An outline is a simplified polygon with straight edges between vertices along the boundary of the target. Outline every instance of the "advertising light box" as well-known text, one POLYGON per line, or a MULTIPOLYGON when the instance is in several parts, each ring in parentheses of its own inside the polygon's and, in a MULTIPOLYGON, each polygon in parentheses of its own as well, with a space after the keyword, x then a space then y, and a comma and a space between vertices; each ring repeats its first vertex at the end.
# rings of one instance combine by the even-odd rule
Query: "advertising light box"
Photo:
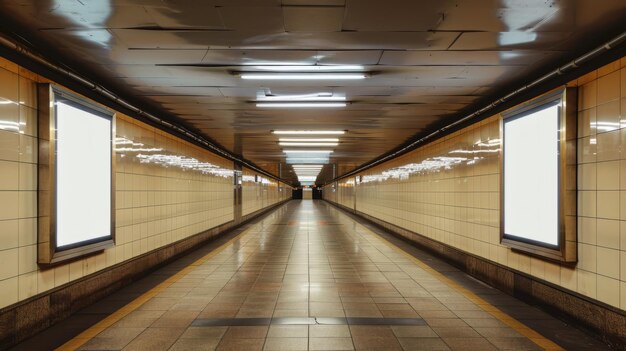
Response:
POLYGON ((504 124, 504 208, 505 214, 504 231, 507 236, 512 236, 552 246, 558 246, 559 170, 559 107, 557 102, 542 106, 524 115, 506 120, 504 124))
POLYGON ((40 188, 39 193, 39 221, 39 246, 38 263, 45 265, 55 264, 100 251, 113 244, 115 228, 114 223, 114 153, 115 117, 113 112, 93 102, 59 87, 42 83, 39 87, 40 124, 39 167, 40 188))
POLYGON ((502 114, 501 136, 502 142, 501 195, 501 242, 514 250, 542 258, 561 262, 572 263, 577 261, 576 206, 576 189, 577 97, 575 89, 565 88, 544 95, 520 105, 502 114))

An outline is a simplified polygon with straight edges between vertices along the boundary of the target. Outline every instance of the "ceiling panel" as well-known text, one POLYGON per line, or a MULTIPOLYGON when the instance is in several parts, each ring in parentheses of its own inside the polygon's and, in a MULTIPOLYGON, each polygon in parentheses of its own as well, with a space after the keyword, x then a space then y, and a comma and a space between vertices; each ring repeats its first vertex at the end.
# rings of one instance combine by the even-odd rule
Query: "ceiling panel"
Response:
POLYGON ((283 8, 283 14, 285 29, 288 32, 338 32, 342 30, 342 26, 344 15, 344 7, 326 7, 304 6, 287 6, 283 8))
POLYGON ((443 19, 445 5, 450 2, 445 0, 434 2, 407 0, 388 0, 384 1, 384 5, 378 0, 346 0, 346 15, 343 30, 397 32, 408 31, 417 31, 421 32, 434 29, 443 19))
POLYGON ((154 7, 146 6, 145 10, 157 25, 163 28, 195 28, 220 29, 225 29, 224 23, 216 6, 185 3, 182 3, 174 8, 162 6, 154 7))
POLYGON ((444 51, 384 51, 380 60, 380 65, 399 66, 408 66, 419 65, 424 66, 447 65, 453 66, 458 65, 521 65, 526 66, 534 64, 553 55, 559 55, 561 52, 530 50, 487 51, 459 51, 448 50, 444 51))
POLYGON ((219 12, 226 28, 237 31, 252 31, 275 32, 284 32, 284 27, 281 7, 274 7, 264 6, 260 7, 244 6, 227 6, 225 7, 219 7, 219 12))
POLYGON ((573 34, 569 32, 532 32, 518 31, 516 32, 464 32, 454 43, 449 49, 452 50, 511 50, 515 49, 538 50, 544 51, 553 49, 561 42, 569 38, 573 34))
MULTIPOLYGON (((99 1, 58 0, 52 1, 19 0, 0 2, 0 21, 11 24, 17 34, 33 42, 40 41, 55 49, 54 58, 94 77, 108 88, 183 125, 271 170, 286 161, 272 129, 335 129, 348 130, 330 158, 341 174, 396 147, 414 136, 431 131, 444 120, 460 116, 460 112, 474 109, 483 101, 497 98, 524 78, 529 79, 568 60, 573 52, 598 45, 623 26, 626 15, 626 3, 622 0, 584 1, 506 0, 423 1, 403 0, 124 0, 99 1), (237 72, 257 70, 260 65, 350 65, 369 74, 367 79, 355 81, 260 81, 242 80, 237 72), (256 107, 257 93, 276 96, 321 93, 347 97, 348 107, 332 109, 265 109, 256 107)), ((319 181, 329 180, 329 172, 325 171, 319 181)))

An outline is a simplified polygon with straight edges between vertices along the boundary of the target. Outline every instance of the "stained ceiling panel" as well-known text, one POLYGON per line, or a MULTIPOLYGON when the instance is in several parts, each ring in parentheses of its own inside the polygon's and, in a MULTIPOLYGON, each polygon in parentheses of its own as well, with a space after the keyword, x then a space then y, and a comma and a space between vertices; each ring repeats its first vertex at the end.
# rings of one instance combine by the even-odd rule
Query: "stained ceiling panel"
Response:
POLYGON ((283 8, 283 14, 285 29, 288 32, 338 32, 342 30, 342 26, 344 15, 344 7, 326 7, 304 6, 287 6, 283 8))
POLYGON ((279 64, 285 63, 294 64, 315 64, 317 60, 315 51, 272 50, 219 49, 209 49, 202 63, 213 65, 256 65, 279 64))
POLYGON ((454 50, 537 50, 543 51, 556 49, 556 46, 565 40, 571 37, 572 33, 568 32, 532 32, 519 31, 515 32, 464 32, 454 43, 449 49, 454 50))
MULTIPOLYGON (((270 170, 276 170, 285 159, 272 129, 347 129, 330 160, 341 174, 396 147, 413 137, 431 132, 437 125, 460 116, 460 112, 479 108, 478 103, 499 97, 524 79, 528 80, 570 59, 573 52, 598 45, 623 28, 626 6, 623 0, 583 1, 506 0, 422 1, 406 0, 120 0, 87 2, 75 0, 41 1, 40 0, 0 1, 0 23, 19 36, 53 49, 48 52, 54 59, 96 78, 102 85, 179 123, 270 170), (287 66, 329 66, 346 65, 369 76, 362 80, 242 80, 239 73, 261 70, 294 69, 287 66), (257 107, 255 101, 264 96, 287 97, 295 95, 345 97, 348 106, 341 108, 315 109, 274 109, 257 107)), ((318 180, 322 182, 329 180, 330 173, 325 170, 318 180)))
POLYGON ((150 7, 146 6, 145 9, 157 25, 163 28, 195 28, 220 29, 225 29, 224 24, 216 7, 204 5, 197 5, 193 6, 188 5, 180 6, 175 8, 161 7, 150 7))
POLYGON ((346 0, 346 17, 344 21, 343 29, 357 31, 392 32, 415 31, 423 32, 434 29, 443 19, 445 6, 450 1, 442 1, 432 2, 408 0, 386 0, 382 7, 380 0, 346 0))
POLYGON ((558 55, 560 52, 529 50, 525 51, 521 50, 499 51, 459 51, 447 50, 445 51, 386 51, 383 53, 379 63, 382 65, 397 66, 409 66, 418 65, 425 66, 448 65, 452 66, 461 65, 521 65, 526 66, 534 64, 553 55, 558 55))
POLYGON ((240 31, 280 32, 284 32, 284 26, 283 22, 282 11, 280 7, 271 7, 265 6, 261 7, 243 6, 228 6, 219 8, 219 13, 224 22, 225 27, 231 30, 240 31))

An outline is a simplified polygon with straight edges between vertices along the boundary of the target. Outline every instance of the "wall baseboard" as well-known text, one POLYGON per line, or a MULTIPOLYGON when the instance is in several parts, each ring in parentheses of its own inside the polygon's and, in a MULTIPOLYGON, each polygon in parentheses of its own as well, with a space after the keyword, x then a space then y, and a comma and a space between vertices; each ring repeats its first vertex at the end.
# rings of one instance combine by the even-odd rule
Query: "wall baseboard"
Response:
POLYGON ((381 229, 437 256, 468 274, 504 292, 530 304, 537 306, 550 313, 598 336, 617 350, 626 350, 626 313, 613 307, 591 299, 550 283, 483 258, 463 251, 387 222, 381 220, 340 204, 325 200, 329 204, 368 222, 381 229))
POLYGON ((288 199, 243 217, 239 223, 232 221, 226 223, 120 263, 58 287, 7 307, 0 310, 0 350, 4 350, 67 318, 71 315, 118 290, 138 280, 157 269, 173 261, 247 223, 274 210, 291 200, 288 199))

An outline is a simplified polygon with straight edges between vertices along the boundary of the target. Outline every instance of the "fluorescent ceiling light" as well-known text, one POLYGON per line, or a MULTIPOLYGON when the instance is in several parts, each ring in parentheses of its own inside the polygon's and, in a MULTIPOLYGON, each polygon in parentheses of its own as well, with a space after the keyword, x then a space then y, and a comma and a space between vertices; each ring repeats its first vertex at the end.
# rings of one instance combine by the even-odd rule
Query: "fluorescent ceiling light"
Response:
POLYGON ((327 164, 329 163, 329 159, 327 156, 326 158, 310 157, 305 158, 303 157, 289 157, 286 159, 286 163, 291 165, 296 164, 317 164, 322 163, 327 164))
POLYGON ((299 146, 304 147, 308 146, 317 147, 336 146, 339 144, 337 143, 332 143, 312 142, 280 142, 279 145, 284 146, 299 146))
POLYGON ((251 70, 256 70, 278 72, 326 72, 349 71, 361 71, 365 68, 360 65, 259 65, 255 66, 250 66, 251 70))
POLYGON ((240 77, 246 80, 358 80, 367 78, 367 75, 363 73, 242 73, 240 77))
POLYGON ((346 96, 331 96, 325 97, 321 96, 309 97, 285 96, 266 96, 264 97, 257 97, 257 101, 279 102, 290 101, 308 101, 331 102, 337 102, 346 101, 346 96))
POLYGON ((280 134, 303 135, 338 135, 345 134, 345 131, 341 130, 321 130, 317 131, 309 130, 276 130, 271 132, 274 134, 280 134))
POLYGON ((315 176, 301 176, 303 177, 298 177, 298 180, 301 181, 315 181, 317 177, 315 176))
POLYGON ((281 138, 280 137, 279 142, 325 142, 338 143, 340 139, 336 138, 281 138))
POLYGON ((259 102, 261 103, 256 103, 256 107, 267 108, 329 108, 346 107, 347 104, 344 102, 259 102))
POLYGON ((288 154, 295 153, 310 153, 325 154, 329 154, 333 152, 333 150, 294 150, 288 149, 290 150, 283 150, 283 152, 288 154))

